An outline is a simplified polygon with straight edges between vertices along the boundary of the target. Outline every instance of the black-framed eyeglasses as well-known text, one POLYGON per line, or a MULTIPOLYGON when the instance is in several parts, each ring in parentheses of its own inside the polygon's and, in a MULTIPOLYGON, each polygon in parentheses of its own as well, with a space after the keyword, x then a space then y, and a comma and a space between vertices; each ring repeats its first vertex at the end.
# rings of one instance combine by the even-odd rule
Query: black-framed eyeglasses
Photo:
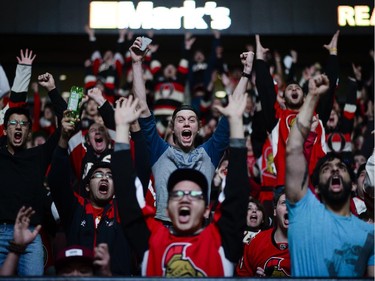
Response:
POLYGON ((19 120, 21 121, 15 120, 9 120, 7 124, 9 125, 7 126, 14 126, 14 127, 18 125, 20 125, 22 127, 28 127, 30 123, 29 121, 19 120))
POLYGON ((113 179, 112 173, 94 172, 96 173, 93 173, 93 174, 90 179, 96 178, 97 179, 101 179, 105 177, 108 179, 113 179))
POLYGON ((201 191, 189 190, 191 191, 176 190, 171 192, 170 191, 169 197, 170 199, 175 200, 177 201, 182 199, 184 195, 188 196, 189 199, 194 200, 199 200, 203 199, 203 192, 201 191))

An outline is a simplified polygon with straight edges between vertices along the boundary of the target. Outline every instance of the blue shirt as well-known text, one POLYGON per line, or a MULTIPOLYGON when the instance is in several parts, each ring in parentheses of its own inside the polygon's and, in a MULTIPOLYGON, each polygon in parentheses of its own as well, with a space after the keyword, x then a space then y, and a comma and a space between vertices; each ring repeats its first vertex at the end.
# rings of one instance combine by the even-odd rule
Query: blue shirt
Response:
POLYGON ((347 217, 335 214, 326 208, 315 196, 308 188, 307 194, 300 201, 295 204, 287 202, 289 217, 289 222, 288 237, 292 268, 292 277, 364 277, 367 270, 367 266, 374 265, 374 225, 365 222, 353 215, 347 217))

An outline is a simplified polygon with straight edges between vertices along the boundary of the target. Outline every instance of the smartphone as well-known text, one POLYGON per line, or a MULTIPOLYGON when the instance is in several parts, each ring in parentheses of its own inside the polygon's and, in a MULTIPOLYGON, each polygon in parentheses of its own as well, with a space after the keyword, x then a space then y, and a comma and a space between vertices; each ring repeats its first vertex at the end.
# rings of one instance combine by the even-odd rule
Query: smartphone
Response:
POLYGON ((142 36, 141 38, 142 42, 141 48, 140 49, 141 51, 145 51, 147 47, 152 41, 153 40, 147 37, 142 36))

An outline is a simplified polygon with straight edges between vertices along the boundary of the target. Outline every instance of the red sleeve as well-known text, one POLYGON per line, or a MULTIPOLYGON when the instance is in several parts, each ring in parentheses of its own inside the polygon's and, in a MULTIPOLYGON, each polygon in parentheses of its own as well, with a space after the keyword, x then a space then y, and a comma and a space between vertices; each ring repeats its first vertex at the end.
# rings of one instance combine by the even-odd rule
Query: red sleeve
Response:
POLYGON ((82 161, 86 153, 86 150, 82 144, 78 145, 71 150, 69 155, 72 167, 75 175, 78 181, 79 180, 80 182, 82 175, 81 176, 82 171, 82 161))

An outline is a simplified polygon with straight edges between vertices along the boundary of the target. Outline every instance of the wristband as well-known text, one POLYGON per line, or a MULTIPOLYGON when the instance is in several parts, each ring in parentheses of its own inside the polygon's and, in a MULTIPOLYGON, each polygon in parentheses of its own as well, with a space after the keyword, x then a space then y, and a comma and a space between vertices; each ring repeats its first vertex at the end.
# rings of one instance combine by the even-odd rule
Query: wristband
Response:
POLYGON ((16 244, 14 240, 10 240, 8 243, 10 244, 6 247, 10 253, 11 252, 12 252, 19 255, 24 253, 27 246, 28 245, 24 245, 16 244))
POLYGON ((241 76, 243 77, 247 77, 245 78, 251 79, 251 74, 244 72, 243 71, 241 76))

